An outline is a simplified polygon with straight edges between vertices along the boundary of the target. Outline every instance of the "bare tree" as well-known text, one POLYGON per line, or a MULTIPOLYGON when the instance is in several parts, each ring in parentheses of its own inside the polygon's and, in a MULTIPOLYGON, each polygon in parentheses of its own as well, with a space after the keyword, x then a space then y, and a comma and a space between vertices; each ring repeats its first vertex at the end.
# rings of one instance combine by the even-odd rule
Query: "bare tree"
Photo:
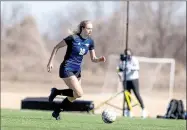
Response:
POLYGON ((88 19, 89 14, 90 15, 88 10, 86 6, 83 6, 86 4, 83 2, 77 2, 79 3, 75 3, 66 7, 68 11, 64 12, 63 12, 60 10, 57 11, 52 14, 53 15, 47 16, 51 18, 52 19, 48 21, 48 24, 50 24, 49 30, 46 30, 46 34, 44 35, 49 35, 51 39, 59 41, 63 39, 62 38, 68 35, 69 30, 71 30, 76 29, 76 28, 80 21, 87 19, 88 19), (75 5, 79 4, 82 6, 77 6, 75 5), (69 10, 70 9, 72 10, 69 10))
POLYGON ((29 14, 29 10, 26 4, 25 4, 18 2, 14 3, 16 2, 4 2, 6 1, 2 2, 3 6, 2 10, 1 11, 1 36, 2 40, 7 39, 6 37, 8 36, 10 32, 8 30, 11 26, 15 24, 19 24, 20 21, 24 19, 23 18, 29 14))
POLYGON ((9 5, 9 3, 5 3, 8 4, 7 8, 4 8, 3 19, 0 20, 4 22, 3 27, 4 25, 4 36, 1 40, 2 48, 2 62, 3 70, 8 70, 15 69, 15 71, 22 71, 29 70, 42 71, 46 70, 46 67, 47 61, 49 57, 48 51, 42 38, 38 28, 37 29, 37 24, 34 17, 30 15, 29 14, 24 8, 25 6, 20 3, 21 4, 15 4, 9 5), (12 63, 13 61, 18 66, 20 66, 16 68, 12 63), (6 16, 5 13, 10 15, 6 16), (6 12, 6 11, 10 11, 11 12, 6 12))
MULTIPOLYGON (((171 48, 175 48, 177 50, 173 50, 173 52, 169 57, 176 57, 173 55, 177 54, 175 52, 178 50, 181 45, 181 47, 183 46, 184 48, 184 40, 185 35, 184 31, 179 35, 177 34, 180 29, 179 30, 179 25, 185 26, 179 18, 179 16, 177 13, 178 8, 184 4, 181 2, 132 2, 133 5, 131 9, 135 11, 134 16, 132 22, 133 20, 134 32, 136 29, 135 35, 138 34, 136 43, 140 45, 140 48, 142 48, 142 51, 146 51, 146 55, 148 55, 154 57, 164 57, 168 56, 169 50, 172 50, 171 48), (145 46, 149 46, 149 50, 144 48, 145 46), (178 41, 176 45, 176 42, 173 37, 178 41), (168 50, 169 47, 170 49, 168 50)), ((181 16, 185 18, 185 15, 181 16)))

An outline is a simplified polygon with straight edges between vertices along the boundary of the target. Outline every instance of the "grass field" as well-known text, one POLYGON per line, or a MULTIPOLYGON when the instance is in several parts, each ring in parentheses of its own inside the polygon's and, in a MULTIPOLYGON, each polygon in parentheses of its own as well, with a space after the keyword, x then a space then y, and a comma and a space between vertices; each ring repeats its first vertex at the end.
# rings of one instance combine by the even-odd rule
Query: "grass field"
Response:
POLYGON ((51 116, 51 112, 49 111, 41 111, 19 110, 8 110, 2 109, 1 112, 1 130, 185 130, 186 128, 186 121, 182 120, 174 120, 152 119, 130 118, 119 117, 114 123, 110 124, 105 124, 101 119, 100 115, 93 115, 77 113, 61 113, 61 120, 57 121, 52 118, 51 116))

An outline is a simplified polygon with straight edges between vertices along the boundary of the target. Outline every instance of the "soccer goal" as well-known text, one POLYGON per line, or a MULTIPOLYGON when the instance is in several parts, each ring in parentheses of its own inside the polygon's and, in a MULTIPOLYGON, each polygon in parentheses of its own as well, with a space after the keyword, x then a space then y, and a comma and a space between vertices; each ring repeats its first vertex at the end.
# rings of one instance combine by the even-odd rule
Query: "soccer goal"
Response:
MULTIPOLYGON (((159 93, 164 92, 165 96, 167 96, 169 100, 171 97, 172 99, 174 86, 175 68, 175 60, 170 58, 152 58, 135 56, 138 58, 140 66, 139 76, 140 76, 139 80, 141 92, 146 92, 144 93, 152 95, 154 91, 159 92, 159 93)), ((121 91, 123 88, 122 89, 122 84, 120 81, 116 71, 116 68, 119 63, 120 59, 119 60, 120 56, 118 55, 110 55, 108 58, 108 64, 104 82, 103 87, 102 85, 103 93, 107 88, 108 92, 109 90, 113 93, 121 91)))

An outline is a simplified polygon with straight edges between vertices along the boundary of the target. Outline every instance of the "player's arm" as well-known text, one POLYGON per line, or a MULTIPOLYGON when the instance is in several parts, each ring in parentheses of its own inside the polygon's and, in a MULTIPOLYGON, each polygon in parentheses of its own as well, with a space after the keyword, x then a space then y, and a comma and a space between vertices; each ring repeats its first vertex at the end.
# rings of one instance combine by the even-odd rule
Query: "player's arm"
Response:
POLYGON ((91 43, 89 47, 90 58, 92 62, 98 63, 99 62, 105 62, 106 60, 104 56, 98 58, 96 55, 94 48, 94 40, 91 40, 91 43))
POLYGON ((93 49, 89 51, 90 53, 90 57, 91 61, 96 63, 101 62, 105 62, 106 60, 104 56, 98 58, 96 55, 95 50, 93 49))
POLYGON ((60 42, 54 47, 52 52, 48 63, 51 63, 53 60, 59 48, 61 48, 67 45, 65 41, 63 40, 60 42))
POLYGON ((121 81, 124 79, 122 78, 124 69, 123 68, 123 63, 122 60, 116 68, 117 73, 120 80, 121 81))

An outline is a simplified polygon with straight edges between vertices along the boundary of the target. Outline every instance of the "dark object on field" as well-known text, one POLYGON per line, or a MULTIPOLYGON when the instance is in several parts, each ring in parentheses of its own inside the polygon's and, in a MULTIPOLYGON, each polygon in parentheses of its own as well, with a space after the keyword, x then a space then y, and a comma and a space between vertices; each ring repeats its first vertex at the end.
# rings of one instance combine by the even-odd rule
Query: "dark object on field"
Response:
MULTIPOLYGON (((53 107, 50 102, 49 104, 48 97, 30 97, 23 99, 21 102, 21 109, 26 109, 41 110, 53 110, 53 107)), ((75 111, 84 112, 88 112, 94 108, 94 104, 93 101, 76 100, 75 100, 72 104, 71 107, 67 110, 65 111, 75 111)), ((62 102, 62 100, 58 101, 55 100, 55 102, 60 103, 62 102)))
POLYGON ((169 102, 166 113, 164 116, 160 115, 157 115, 157 118, 172 119, 185 119, 185 114, 183 102, 184 101, 180 100, 173 99, 169 102))

